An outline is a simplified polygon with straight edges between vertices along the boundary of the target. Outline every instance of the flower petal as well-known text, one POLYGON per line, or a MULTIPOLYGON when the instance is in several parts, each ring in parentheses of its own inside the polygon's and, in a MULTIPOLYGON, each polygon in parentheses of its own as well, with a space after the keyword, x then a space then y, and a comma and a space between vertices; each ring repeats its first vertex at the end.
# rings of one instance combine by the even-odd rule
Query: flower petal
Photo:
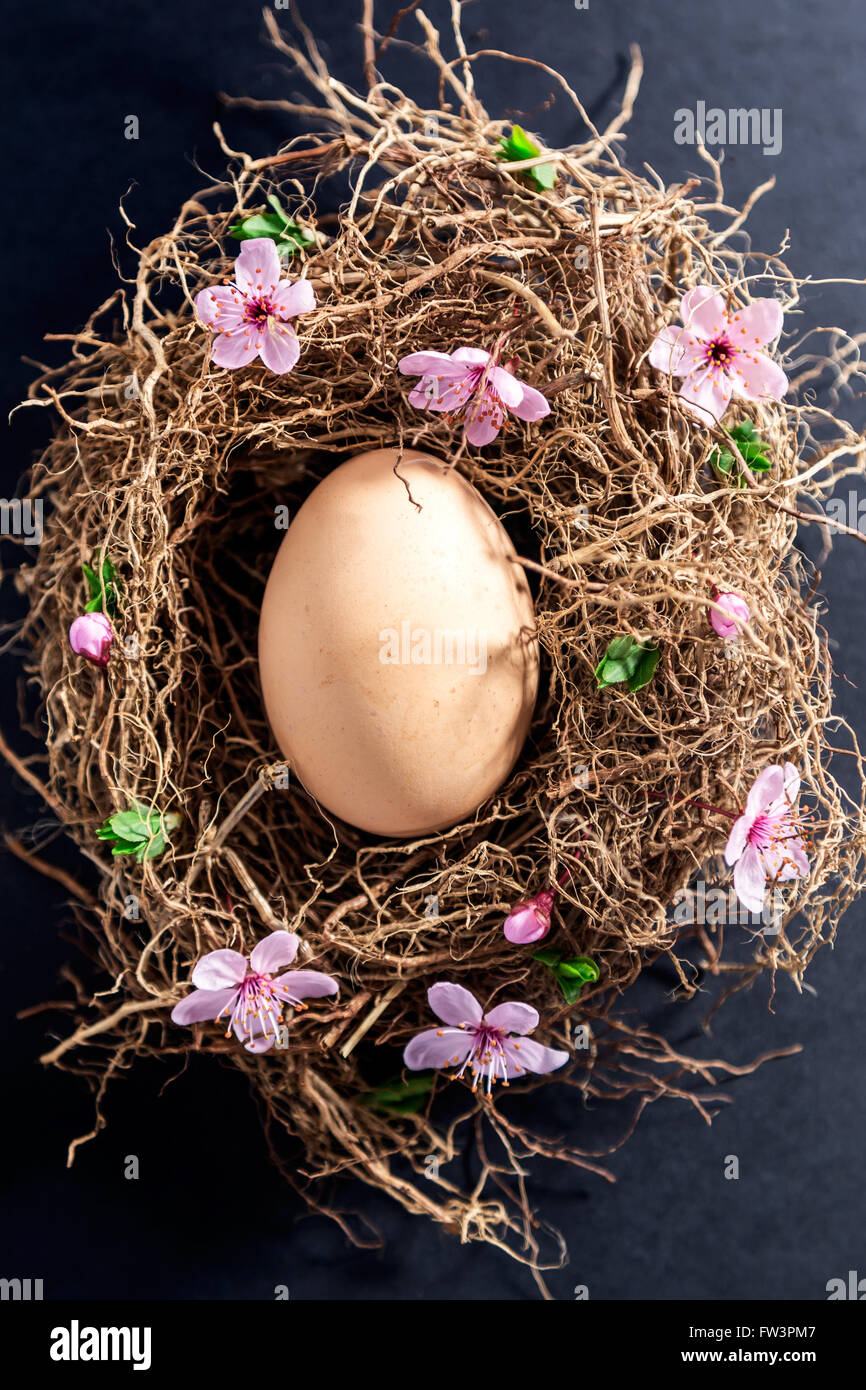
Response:
POLYGON ((437 382, 433 377, 428 376, 421 378, 411 391, 408 398, 410 404, 419 410, 441 410, 445 409, 437 394, 439 389, 437 382))
POLYGON ((724 857, 728 866, 732 867, 741 856, 746 846, 748 833, 751 823, 750 817, 742 814, 734 823, 725 848, 724 857))
POLYGON ((465 364, 455 363, 452 359, 451 355, 436 351, 424 351, 404 356, 398 363, 398 369, 401 373, 409 375, 433 375, 441 377, 464 376, 466 372, 465 364))
MULTIPOLYGON (((247 1051, 258 1054, 268 1051, 273 1047, 276 1041, 273 1031, 265 1032, 265 1027, 259 1019, 252 1019, 250 1028, 246 1028, 238 1021, 234 1026, 234 1031, 236 1036, 243 1044, 247 1051)), ((271 1025, 267 1025, 270 1030, 271 1025)))
POLYGON ((510 409, 516 413, 523 396, 524 387, 511 372, 501 367, 495 366, 489 368, 487 379, 490 386, 502 402, 510 409))
POLYGON ((520 402, 511 408, 514 414, 519 418, 525 421, 534 421, 542 419, 550 413, 551 407, 546 397, 539 391, 534 388, 523 383, 519 383, 522 389, 522 396, 520 402))
POLYGON ((782 796, 784 788, 784 769, 778 764, 769 766, 763 770, 754 783, 748 795, 744 814, 752 820, 769 809, 772 804, 782 796))
POLYGON ((74 620, 69 629, 69 640, 72 651, 99 666, 107 665, 114 637, 112 625, 104 613, 97 611, 92 613, 85 613, 74 620))
POLYGON ((471 370, 463 366, 458 375, 424 375, 409 394, 409 401, 415 408, 446 412, 460 410, 472 397, 471 370))
POLYGON ((458 1025, 462 1024, 477 1025, 483 1019, 481 1006, 473 994, 461 985, 449 982, 437 982, 428 991, 428 1002, 435 1015, 447 1024, 458 1025))
POLYGON ((317 304, 315 293, 309 279, 299 279, 293 282, 284 281, 279 284, 271 296, 271 301, 279 317, 284 320, 313 311, 317 304))
POLYGON ((811 867, 804 842, 798 837, 787 845, 787 850, 793 865, 798 873, 792 872, 791 877, 804 877, 809 874, 811 867))
POLYGON ((403 1057, 404 1064, 411 1069, 418 1070, 429 1068, 438 1069, 465 1060, 474 1045, 473 1033, 457 1028, 426 1030, 416 1035, 406 1046, 403 1057))
POLYGON ((517 905, 506 917, 503 927, 505 937, 514 944, 530 944, 542 939, 546 936, 550 928, 550 913, 543 904, 536 902, 517 905))
POLYGON ((337 981, 323 972, 303 969, 299 969, 284 973, 273 980, 272 984, 280 995, 289 1001, 323 997, 337 993, 339 986, 337 981))
POLYGON ((750 912, 757 913, 763 911, 766 873, 762 856, 756 847, 750 844, 738 860, 734 870, 733 882, 735 891, 739 900, 750 912))
POLYGON ((281 967, 289 964, 295 959, 299 945, 299 939, 296 934, 286 931, 274 931, 257 943, 250 956, 250 967, 256 974, 272 974, 281 967))
POLYGON ((170 1016, 173 1022, 180 1025, 187 1025, 204 1020, 215 1021, 218 1016, 233 999, 237 993, 237 986, 221 989, 201 989, 195 990, 178 1003, 173 1009, 170 1016))
POLYGON ((710 339, 727 329, 727 317, 725 299, 710 287, 700 286, 687 292, 681 300, 680 313, 684 326, 703 339, 710 339))
POLYGON ((427 408, 448 412, 458 411, 472 402, 476 387, 473 376, 473 369, 464 367, 460 376, 443 379, 427 377, 415 388, 416 392, 422 389, 428 398, 427 408), (434 399, 430 400, 431 382, 435 388, 436 394, 434 399))
POLYGON ((762 851, 764 866, 768 878, 784 882, 806 876, 811 871, 803 840, 797 835, 776 842, 762 851))
POLYGON ((454 361, 475 366, 486 366, 491 357, 490 353, 483 350, 470 347, 460 347, 452 355, 454 361))
POLYGON ((216 365, 229 369, 235 369, 248 364, 255 359, 259 349, 259 334, 255 334, 245 328, 234 331, 228 331, 217 334, 214 339, 211 355, 211 359, 216 365))
POLYGON ((735 394, 749 400, 757 401, 769 399, 781 401, 788 389, 788 378, 780 366, 762 353, 745 353, 741 352, 736 359, 738 365, 730 378, 735 394))
POLYGON ((235 263, 235 278, 238 286, 243 293, 256 297, 271 294, 280 281, 281 269, 278 251, 274 242, 269 238, 255 238, 244 242, 242 249, 235 263))
POLYGON ((191 975, 192 984, 200 989, 211 990, 221 989, 230 985, 236 987, 241 984, 247 974, 248 964, 247 958, 239 952, 228 948, 224 948, 205 954, 197 963, 191 975))
POLYGON ((731 380, 724 372, 705 370, 701 372, 694 372, 686 378, 678 392, 680 398, 690 411, 705 424, 716 424, 721 418, 729 402, 732 392, 731 380))
POLYGON ((516 1001, 507 1001, 498 1005, 484 1015, 484 1020, 495 1028, 499 1028, 509 1033, 532 1032, 538 1026, 539 1014, 535 1008, 525 1003, 516 1001))
POLYGON ((649 364, 656 369, 675 376, 687 376, 695 370, 703 360, 704 348, 698 339, 686 329, 673 325, 669 325, 661 329, 651 346, 648 357, 649 364))
POLYGON ((477 397, 467 409, 465 431, 468 442, 476 447, 483 447, 498 436, 505 418, 504 410, 493 397, 486 393, 481 397, 477 397))
POLYGON ((197 315, 202 323, 219 331, 230 330, 239 326, 243 319, 244 305, 242 296, 234 286, 212 286, 198 292, 194 300, 197 315))
POLYGON ((761 298, 754 301, 745 308, 736 311, 729 319, 728 332, 731 341, 735 346, 743 348, 762 345, 774 340, 781 330, 783 321, 783 312, 778 300, 771 298, 761 298))
POLYGON ((294 368, 300 355, 300 347, 297 335, 291 326, 283 325, 280 320, 272 317, 268 319, 267 326, 260 339, 259 354, 262 360, 271 371, 277 374, 286 374, 294 368))
POLYGON ((782 787, 779 793, 765 809, 765 813, 772 818, 781 820, 786 818, 796 804, 800 785, 799 775, 790 763, 782 769, 784 780, 782 787), (793 776, 789 774, 790 769, 793 776))
POLYGON ((710 609, 710 621, 713 628, 718 635, 726 640, 737 640, 741 633, 743 627, 750 623, 751 611, 741 595, 731 592, 716 594, 715 600, 716 608, 710 609))
POLYGON ((505 1039, 504 1045, 508 1078, 531 1072, 542 1074, 555 1070, 564 1065, 569 1059, 568 1053, 543 1046, 530 1038, 519 1036, 505 1039))

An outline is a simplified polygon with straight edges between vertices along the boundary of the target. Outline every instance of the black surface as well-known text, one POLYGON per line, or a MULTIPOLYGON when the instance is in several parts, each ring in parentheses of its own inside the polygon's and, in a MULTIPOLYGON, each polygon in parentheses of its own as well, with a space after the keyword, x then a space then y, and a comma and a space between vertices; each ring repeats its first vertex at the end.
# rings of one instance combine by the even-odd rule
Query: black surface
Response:
MULTIPOLYGON (((297 1299, 532 1298, 536 1291, 526 1272, 491 1250, 459 1248, 452 1239, 357 1188, 346 1198, 378 1223, 388 1242, 381 1253, 351 1251, 336 1226, 303 1210, 269 1165, 253 1105, 239 1076, 200 1061, 162 1092, 168 1071, 150 1065, 114 1087, 107 1102, 109 1128, 65 1169, 66 1142, 91 1126, 90 1100, 80 1083, 38 1068, 46 1021, 16 1022, 15 1011, 64 991, 56 972, 75 952, 60 936, 70 920, 63 893, 3 853, 2 1055, 7 1179, 0 1275, 42 1278, 49 1297, 271 1298, 280 1283, 297 1299), (140 1180, 124 1180, 124 1160, 140 1158, 140 1180)), ((866 1268, 862 1166, 864 1143, 863 990, 866 910, 861 904, 844 921, 836 951, 822 951, 808 977, 817 994, 799 997, 783 979, 771 1015, 763 986, 729 1006, 715 1020, 712 1038, 694 1043, 705 1054, 745 1061, 766 1048, 802 1041, 805 1051, 726 1088, 731 1101, 709 1129, 685 1103, 653 1106, 630 1143, 610 1160, 617 1185, 536 1165, 532 1182, 538 1205, 568 1236, 572 1262, 549 1281, 559 1299, 586 1283, 592 1298, 823 1299, 828 1279, 866 1268), (724 1180, 725 1156, 739 1155, 741 1179, 724 1180)), ((6 102, 3 379, 8 409, 23 395, 32 370, 19 359, 61 360, 41 335, 77 326, 115 287, 108 234, 122 235, 117 202, 133 183, 127 206, 140 243, 164 228, 183 199, 222 166, 210 126, 218 117, 232 146, 263 155, 290 132, 283 118, 222 109, 218 91, 272 98, 299 87, 265 46, 255 0, 186 0, 173 4, 61 2, 7 10, 2 82, 6 102), (140 140, 124 140, 124 117, 139 117, 140 140)), ((592 0, 583 12, 566 0, 481 0, 467 11, 467 32, 488 30, 479 44, 527 53, 562 69, 598 123, 612 115, 633 40, 643 49, 647 74, 627 143, 634 168, 645 160, 668 181, 704 169, 693 150, 673 143, 674 111, 697 103, 783 109, 783 149, 775 159, 752 147, 729 150, 724 173, 733 203, 773 172, 779 182, 749 221, 756 246, 771 250, 791 231, 790 266, 817 279, 863 275, 866 24, 860 0, 827 0, 823 3, 592 0)), ((837 659, 853 685, 839 684, 838 708, 864 731, 863 546, 839 543, 823 572, 837 659)), ((358 5, 332 0, 306 10, 336 75, 360 85, 358 5)), ((546 100, 553 84, 527 68, 518 77, 491 59, 478 68, 481 95, 492 112, 531 111, 546 100)), ((866 328, 866 295, 861 288, 816 286, 803 307, 803 323, 866 328)), ((48 421, 33 410, 16 414, 4 440, 2 492, 8 497, 48 421)), ((622 1117, 584 1112, 574 1100, 559 1103, 548 1124, 586 1147, 601 1146, 622 1117)), ((4 824, 18 832, 45 815, 39 804, 1 769, 4 824)), ((574 114, 563 101, 526 119, 554 144, 580 135, 574 114)), ((701 1004, 662 1008, 673 1037, 693 1036, 705 1010, 701 1004)), ((3 728, 15 727, 13 663, 4 657, 3 728)), ((448 7, 430 0, 425 7, 444 30, 448 7)), ((390 74, 407 77, 397 53, 390 74)), ((7 583, 4 612, 17 610, 7 583)), ((378 23, 393 7, 377 4, 378 23)))

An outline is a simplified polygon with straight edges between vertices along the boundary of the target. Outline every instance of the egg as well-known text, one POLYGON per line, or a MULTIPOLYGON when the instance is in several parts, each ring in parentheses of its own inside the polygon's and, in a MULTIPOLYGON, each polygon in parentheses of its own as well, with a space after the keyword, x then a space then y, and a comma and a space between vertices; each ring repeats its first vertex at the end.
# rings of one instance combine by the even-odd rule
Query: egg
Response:
POLYGON ((264 594, 259 629, 259 667, 264 705, 273 735, 293 773, 322 808, 357 828, 391 838, 414 837, 448 828, 470 816, 509 776, 526 738, 537 693, 539 657, 532 595, 506 530, 478 491, 456 471, 433 457, 411 450, 384 449, 365 453, 339 465, 316 486, 293 519, 273 563, 264 594))

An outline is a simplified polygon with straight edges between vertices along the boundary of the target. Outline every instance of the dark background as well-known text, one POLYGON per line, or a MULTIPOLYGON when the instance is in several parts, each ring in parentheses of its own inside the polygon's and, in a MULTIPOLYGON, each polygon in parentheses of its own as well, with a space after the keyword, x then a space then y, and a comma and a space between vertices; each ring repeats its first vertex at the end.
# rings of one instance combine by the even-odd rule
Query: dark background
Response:
MULTIPOLYGON (((2 852, 2 1052, 7 1178, 0 1277, 43 1278, 46 1297, 270 1298, 279 1283, 296 1299, 533 1298, 537 1293, 527 1273, 494 1251, 464 1246, 357 1187, 345 1196, 379 1225, 388 1243, 381 1252, 355 1252, 329 1221, 307 1215, 269 1164, 253 1104, 239 1075, 202 1062, 163 1090, 169 1070, 144 1066, 108 1093, 108 1128, 65 1169, 66 1142, 91 1127, 91 1107, 84 1086, 35 1062, 58 1015, 18 1022, 16 1011, 65 990, 56 973, 75 951, 60 935, 70 922, 64 892, 2 852), (141 1160, 140 1180, 124 1180, 124 1160, 133 1153, 141 1160)), ((668 1034, 710 1055, 745 1062, 765 1049, 801 1041, 805 1050, 725 1088, 729 1099, 710 1129, 684 1102, 651 1107, 633 1139, 610 1160, 616 1185, 536 1164, 531 1187, 538 1206, 568 1237, 572 1261, 548 1281, 558 1299, 586 1283, 592 1299, 823 1299, 827 1281, 855 1268, 865 1275, 863 989, 866 904, 844 919, 837 948, 817 957, 802 998, 783 978, 771 1014, 764 985, 723 1009, 706 1040, 697 1034, 708 1003, 671 1006, 662 975, 650 1004, 668 1034), (739 1156, 740 1180, 724 1180, 725 1157, 739 1156)), ((223 168, 210 123, 220 119, 230 145, 263 155, 293 132, 280 115, 223 109, 218 92, 276 98, 300 87, 266 46, 256 0, 55 1, 7 8, 1 89, 7 104, 4 138, 3 385, 7 411, 22 397, 34 370, 20 360, 60 361, 63 348, 42 345, 43 332, 75 329, 115 287, 109 237, 123 235, 116 205, 125 193, 139 244, 166 227, 180 202, 223 168), (124 139, 124 119, 139 116, 139 141, 124 139)), ((598 125, 615 113, 631 41, 642 47, 647 72, 626 146, 634 168, 646 161, 667 181, 705 170, 693 149, 674 145, 674 110, 697 104, 783 108, 783 149, 774 159, 754 147, 730 148, 723 168, 731 202, 774 173, 778 183, 749 220, 755 245, 770 251, 790 228, 789 264, 800 276, 863 276, 866 25, 861 0, 643 0, 591 0, 583 12, 569 0, 482 0, 466 9, 465 32, 489 31, 471 44, 527 53, 563 70, 598 125)), ((839 669, 838 709, 864 733, 863 546, 843 539, 825 565, 823 585, 839 669)), ((360 4, 331 0, 303 7, 335 75, 361 86, 360 4)), ((487 60, 476 73, 481 97, 494 115, 539 109, 553 86, 545 76, 487 60)), ((626 1117, 568 1100, 545 1112, 549 1128, 590 1149, 607 1144, 626 1117)), ((800 321, 866 329, 866 292, 827 285, 810 291, 800 321)), ((34 410, 17 412, 5 434, 0 489, 9 497, 49 421, 34 410)), ((46 813, 2 767, 0 823, 20 834, 46 813)), ((525 119, 553 145, 582 137, 570 108, 562 101, 525 119)), ((6 656, 0 720, 15 732, 14 660, 6 656)), ((405 83, 418 69, 396 50, 385 72, 405 83)), ((443 31, 448 23, 443 0, 427 0, 426 10, 443 31)), ((9 581, 3 587, 5 615, 20 611, 9 581)), ((376 4, 377 25, 384 29, 395 4, 376 4)), ((844 410, 862 423, 862 402, 848 401, 844 410)))

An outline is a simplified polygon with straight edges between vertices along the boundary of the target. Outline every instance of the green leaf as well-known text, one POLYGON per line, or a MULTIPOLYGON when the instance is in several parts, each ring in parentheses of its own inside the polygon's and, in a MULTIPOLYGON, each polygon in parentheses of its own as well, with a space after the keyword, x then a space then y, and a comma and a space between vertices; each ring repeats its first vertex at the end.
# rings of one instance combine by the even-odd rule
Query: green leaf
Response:
POLYGON ((575 979, 585 982, 594 983, 600 978, 600 971, 598 966, 590 957, 578 957, 571 960, 563 961, 559 964, 557 972, 559 977, 563 977, 575 979))
POLYGON ((628 683, 630 691, 634 693, 643 688, 648 684, 652 677, 658 664, 661 654, 659 649, 654 647, 645 648, 635 671, 630 677, 628 683))
POLYGON ((108 819, 108 824, 112 831, 119 836, 131 840, 142 840, 150 838, 151 830, 148 820, 143 817, 137 808, 129 811, 116 813, 108 819))
POLYGON ((119 573, 116 566, 107 554, 102 560, 98 575, 91 565, 82 562, 82 571, 89 590, 89 598, 85 606, 85 612, 105 611, 111 617, 117 616, 120 601, 119 590, 116 582, 119 573))
POLYGON ((627 680, 631 691, 635 691, 644 687, 652 677, 660 655, 658 648, 638 641, 628 634, 611 640, 595 672, 599 690, 627 680))
POLYGON ((572 1005, 579 998, 583 985, 583 981, 573 979, 569 979, 560 977, 559 982, 561 991, 567 1003, 572 1005))
POLYGON ((381 1102, 374 1104, 369 1107, 385 1113, 398 1116, 418 1113, 426 1103, 423 1096, 407 1098, 399 1102, 388 1103, 381 1102))
POLYGON ((148 843, 140 845, 135 856, 139 862, 152 859, 162 854, 166 846, 166 841, 161 831, 158 831, 148 843))
POLYGON ((361 1097, 361 1103, 369 1108, 393 1114, 409 1114, 418 1112, 425 1103, 425 1098, 432 1091, 435 1079, 435 1073, 431 1071, 414 1076, 405 1081, 400 1078, 395 1078, 361 1097))
POLYGON ((550 189, 554 186, 556 179, 556 170, 554 164, 541 164, 523 172, 541 189, 546 191, 550 189))
POLYGON ((553 968, 557 966, 561 959, 561 953, 551 948, 543 948, 539 951, 531 954, 531 958, 553 968))
POLYGON ((600 970, 596 963, 589 957, 579 957, 569 961, 562 961, 556 972, 560 988, 567 1003, 572 1004, 577 1000, 585 984, 595 983, 600 978, 600 970))
POLYGON ((517 124, 513 124, 510 137, 502 137, 501 144, 505 156, 509 162, 516 162, 537 156, 541 153, 540 149, 531 139, 523 128, 517 124))
MULTIPOLYGON (((743 460, 753 472, 765 472, 770 470, 772 466, 771 460, 765 454, 766 447, 752 421, 744 420, 726 431, 734 441, 743 460)), ((714 470, 739 487, 745 487, 747 484, 738 467, 735 468, 735 455, 729 450, 716 446, 709 455, 709 461, 714 470)))
POLYGON ((615 660, 619 660, 627 656, 634 648, 637 645, 634 638, 630 635, 625 635, 614 639, 609 643, 605 657, 615 660))
POLYGON ((623 662, 606 659, 602 662, 603 672, 602 678, 606 684, 612 684, 624 681, 628 679, 631 673, 630 667, 623 662))
POLYGON ((141 844, 118 840, 112 850, 112 856, 118 856, 132 854, 138 859, 142 847, 141 844))
POLYGON ((272 193, 267 195, 267 201, 284 223, 288 224, 290 220, 288 216, 285 212, 280 201, 276 195, 272 193))
POLYGON ((570 978, 560 978, 559 980, 561 991, 567 1003, 572 1004, 576 1002, 579 997, 585 982, 581 980, 570 978))
POLYGON ((176 812, 162 814, 134 800, 132 806, 128 811, 113 813, 96 831, 96 836, 101 840, 115 842, 111 854, 115 856, 133 854, 139 863, 156 857, 164 852, 170 832, 181 823, 181 815, 176 812))
POLYGON ((719 471, 725 473, 730 473, 734 463, 734 455, 729 450, 716 447, 712 452, 710 456, 710 461, 713 467, 719 471))
POLYGON ((229 235, 240 241, 263 237, 271 238, 277 246, 281 257, 289 257, 296 254, 298 250, 315 244, 315 237, 309 234, 284 211, 276 195, 270 194, 267 199, 274 211, 270 213, 256 213, 229 228, 229 235))
POLYGON ((600 968, 591 958, 583 956, 563 961, 560 953, 549 948, 532 954, 532 958, 548 966, 555 976, 564 997, 570 1005, 575 1002, 585 984, 596 982, 600 977, 600 968))
POLYGON ((282 236, 285 224, 283 220, 272 214, 261 214, 251 216, 232 230, 232 235, 239 240, 252 239, 266 237, 278 238, 282 236))
MULTIPOLYGON (((541 150, 519 125, 513 125, 510 137, 501 137, 498 157, 508 162, 518 162, 541 155, 541 150)), ((538 190, 546 191, 553 187, 556 180, 556 170, 554 164, 542 164, 523 171, 517 171, 517 175, 533 182, 538 190)))

